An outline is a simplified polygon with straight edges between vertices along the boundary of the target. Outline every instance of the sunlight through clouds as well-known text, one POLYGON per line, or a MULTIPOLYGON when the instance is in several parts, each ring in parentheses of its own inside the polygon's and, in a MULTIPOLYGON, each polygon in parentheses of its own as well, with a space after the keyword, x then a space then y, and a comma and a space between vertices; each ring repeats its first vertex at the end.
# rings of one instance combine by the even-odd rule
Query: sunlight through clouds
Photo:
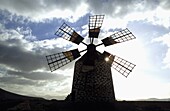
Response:
POLYGON ((161 42, 161 44, 166 46, 167 47, 167 51, 165 57, 164 57, 162 62, 165 64, 164 68, 170 68, 170 32, 160 37, 156 38, 151 41, 156 42, 161 42))
POLYGON ((154 77, 147 75, 143 73, 134 73, 136 74, 132 76, 131 74, 128 78, 124 78, 115 74, 114 73, 115 79, 113 76, 114 80, 116 97, 119 99, 124 100, 137 100, 151 98, 168 98, 169 96, 169 92, 168 88, 170 88, 170 83, 166 84, 167 83, 162 83, 160 80, 154 79, 154 77))

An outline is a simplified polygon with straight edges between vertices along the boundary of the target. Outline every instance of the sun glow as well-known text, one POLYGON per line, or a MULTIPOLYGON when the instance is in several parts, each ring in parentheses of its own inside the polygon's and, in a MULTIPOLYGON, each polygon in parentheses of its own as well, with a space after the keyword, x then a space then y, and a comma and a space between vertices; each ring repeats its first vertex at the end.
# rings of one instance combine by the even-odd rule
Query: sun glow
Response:
POLYGON ((107 56, 105 59, 106 62, 110 60, 109 59, 107 56))

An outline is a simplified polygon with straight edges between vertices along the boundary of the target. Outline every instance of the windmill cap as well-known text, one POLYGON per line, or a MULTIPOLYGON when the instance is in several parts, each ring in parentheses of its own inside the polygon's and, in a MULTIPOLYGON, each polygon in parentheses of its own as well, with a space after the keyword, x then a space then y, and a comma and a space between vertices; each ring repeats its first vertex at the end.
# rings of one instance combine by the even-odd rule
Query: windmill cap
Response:
POLYGON ((96 51, 96 46, 93 44, 89 44, 87 47, 87 51, 91 52, 96 51))

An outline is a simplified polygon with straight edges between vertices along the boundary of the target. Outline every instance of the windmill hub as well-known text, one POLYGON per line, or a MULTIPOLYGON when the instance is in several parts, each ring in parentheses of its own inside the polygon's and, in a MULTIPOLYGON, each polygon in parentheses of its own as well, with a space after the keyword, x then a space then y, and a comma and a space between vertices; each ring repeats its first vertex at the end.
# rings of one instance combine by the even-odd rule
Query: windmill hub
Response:
POLYGON ((89 44, 87 47, 87 51, 89 52, 93 52, 96 51, 96 46, 93 44, 89 44))
POLYGON ((87 52, 83 58, 85 59, 83 61, 85 62, 82 64, 90 66, 94 66, 94 63, 95 61, 98 57, 96 49, 96 46, 94 44, 91 44, 87 45, 87 52))

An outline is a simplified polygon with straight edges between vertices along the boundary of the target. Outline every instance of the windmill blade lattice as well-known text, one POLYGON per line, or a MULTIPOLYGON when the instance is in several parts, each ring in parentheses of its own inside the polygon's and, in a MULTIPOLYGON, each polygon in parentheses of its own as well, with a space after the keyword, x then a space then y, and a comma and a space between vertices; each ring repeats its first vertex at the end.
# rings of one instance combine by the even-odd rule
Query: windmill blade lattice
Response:
POLYGON ((114 44, 123 42, 131 40, 137 38, 131 33, 133 32, 130 32, 127 28, 125 29, 120 31, 113 34, 108 37, 103 39, 102 41, 105 46, 113 45, 114 44))
POLYGON ((93 15, 95 16, 90 16, 89 19, 89 37, 92 38, 98 38, 98 37, 100 30, 101 27, 103 22, 104 16, 105 15, 93 15))
POLYGON ((131 73, 129 72, 133 72, 132 71, 136 65, 121 58, 117 56, 114 57, 114 63, 113 61, 112 67, 124 76, 126 77, 131 73))
POLYGON ((67 64, 76 59, 79 57, 80 57, 80 51, 79 53, 78 49, 73 49, 75 50, 72 50, 64 52, 54 54, 46 56, 47 61, 51 71, 52 72, 67 64))
POLYGON ((117 56, 111 54, 105 51, 104 50, 103 56, 104 54, 104 58, 106 62, 112 65, 112 67, 124 76, 127 77, 128 76, 131 71, 132 73, 133 68, 137 65, 134 65, 134 64, 123 59, 117 56))
POLYGON ((84 38, 78 34, 78 33, 65 23, 64 22, 60 28, 59 28, 55 34, 56 35, 59 37, 61 37, 67 40, 79 45, 83 40, 84 38))

